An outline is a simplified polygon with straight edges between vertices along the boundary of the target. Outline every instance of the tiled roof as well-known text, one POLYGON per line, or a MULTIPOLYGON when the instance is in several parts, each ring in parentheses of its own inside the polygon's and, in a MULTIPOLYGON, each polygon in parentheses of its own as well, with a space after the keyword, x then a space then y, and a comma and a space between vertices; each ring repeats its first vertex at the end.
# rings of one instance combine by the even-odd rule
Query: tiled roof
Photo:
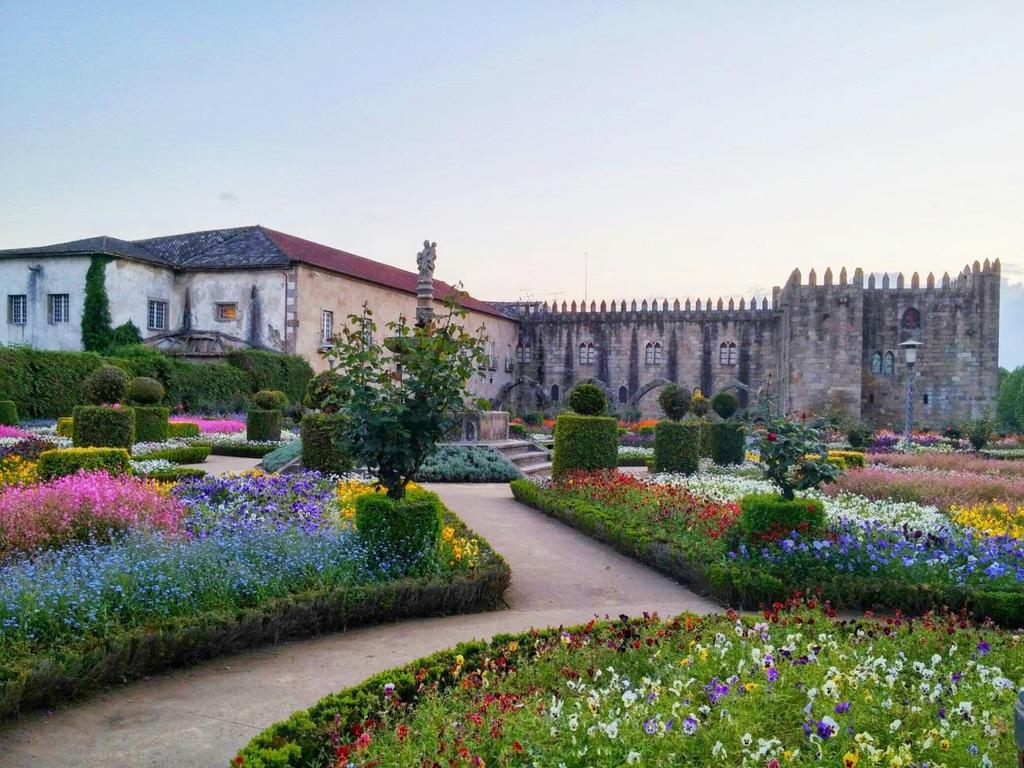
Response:
MULTIPOLYGON (((102 236, 42 247, 0 250, 0 259, 29 256, 101 254, 142 260, 177 269, 192 271, 211 269, 284 268, 294 263, 303 263, 411 294, 415 293, 417 274, 337 249, 260 226, 239 227, 128 241, 102 236)), ((500 317, 506 317, 498 308, 468 296, 461 302, 465 308, 500 317)), ((454 292, 453 286, 440 280, 434 280, 434 295, 440 299, 454 292)))

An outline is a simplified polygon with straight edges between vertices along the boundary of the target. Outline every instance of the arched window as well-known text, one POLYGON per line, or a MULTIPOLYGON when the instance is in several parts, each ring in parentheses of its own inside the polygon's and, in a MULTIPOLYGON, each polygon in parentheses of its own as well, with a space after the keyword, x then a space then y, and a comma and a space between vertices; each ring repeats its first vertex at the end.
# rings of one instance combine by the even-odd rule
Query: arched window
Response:
POLYGON ((524 363, 524 349, 523 344, 519 343, 516 348, 516 362, 520 363, 524 363))
POLYGON ((659 342, 655 342, 654 347, 654 365, 660 365, 662 361, 662 344, 659 342))
POLYGON ((560 392, 558 384, 554 384, 551 388, 551 399, 553 403, 558 403, 560 400, 560 392))
POLYGON ((908 331, 917 330, 920 328, 921 318, 920 311, 913 307, 910 307, 904 311, 901 321, 901 328, 908 331))
POLYGON ((582 365, 590 365, 595 363, 596 359, 596 350, 595 345, 591 342, 582 343, 582 341, 579 346, 579 363, 582 365))
POLYGON ((893 351, 887 351, 883 359, 883 366, 882 371, 883 375, 890 376, 894 376, 895 360, 893 351))
POLYGON ((738 361, 738 349, 735 343, 730 342, 728 349, 728 361, 729 365, 736 365, 738 361))
POLYGON ((646 344, 645 357, 645 361, 646 365, 654 365, 654 345, 651 341, 646 344))
POLYGON ((621 386, 618 391, 618 400, 620 404, 628 404, 628 388, 625 386, 621 386))
POLYGON ((523 359, 524 363, 530 363, 532 360, 532 347, 529 343, 525 345, 523 359))
POLYGON ((880 375, 882 371, 882 356, 881 352, 877 351, 871 356, 871 372, 876 375, 880 375))
POLYGON ((720 346, 719 355, 719 361, 720 365, 727 365, 729 352, 727 343, 723 342, 720 346))
POLYGON ((587 343, 580 342, 579 349, 578 360, 579 364, 583 365, 587 364, 587 343))

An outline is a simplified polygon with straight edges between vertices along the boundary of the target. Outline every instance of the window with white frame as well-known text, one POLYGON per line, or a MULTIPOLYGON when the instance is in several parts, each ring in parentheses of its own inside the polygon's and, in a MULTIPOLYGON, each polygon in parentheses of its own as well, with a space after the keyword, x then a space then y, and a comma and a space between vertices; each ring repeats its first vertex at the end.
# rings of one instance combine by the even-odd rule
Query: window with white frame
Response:
POLYGON ((728 352, 728 361, 729 365, 737 365, 738 361, 738 348, 736 344, 730 341, 728 352))
POLYGON ((719 361, 720 365, 736 365, 738 362, 738 348, 735 342, 721 342, 719 350, 719 361))
POLYGON ((321 346, 327 346, 331 345, 334 336, 333 311, 326 310, 322 310, 321 323, 321 346))
POLYGON ((590 365, 595 363, 596 359, 596 350, 595 345, 591 342, 581 342, 579 346, 579 353, 578 360, 580 365, 590 365))
POLYGON ((48 294, 48 322, 52 324, 59 323, 68 323, 70 319, 69 302, 69 294, 48 294))
POLYGON ((529 343, 524 346, 524 354, 523 359, 525 363, 530 363, 532 359, 532 348, 529 343))
POLYGON ((150 330, 167 330, 168 301, 151 299, 148 301, 147 328, 150 330))
POLYGON ((8 295, 8 323, 15 325, 25 325, 27 322, 27 295, 23 294, 17 295, 8 295))
POLYGON ((662 344, 659 342, 648 342, 645 351, 645 364, 651 366, 656 366, 661 364, 662 360, 662 344))

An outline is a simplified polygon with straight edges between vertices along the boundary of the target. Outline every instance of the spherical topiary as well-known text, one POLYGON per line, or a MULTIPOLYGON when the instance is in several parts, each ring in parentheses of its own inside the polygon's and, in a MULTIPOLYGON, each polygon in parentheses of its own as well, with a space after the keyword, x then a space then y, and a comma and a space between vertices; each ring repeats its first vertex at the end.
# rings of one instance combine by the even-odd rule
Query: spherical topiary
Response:
POLYGON ((601 415, 606 411, 607 401, 604 392, 595 384, 584 383, 576 386, 571 390, 567 401, 570 408, 580 415, 601 415))
POLYGON ((696 416, 701 417, 707 414, 710 409, 710 401, 699 392, 698 392, 693 395, 691 406, 691 410, 696 416))
POLYGON ((667 418, 676 421, 681 420, 689 410, 691 405, 691 399, 688 393, 675 384, 668 384, 659 391, 658 402, 667 418))
POLYGON ((280 399, 278 393, 272 390, 260 390, 253 395, 253 401, 257 408, 264 410, 278 410, 280 407, 280 399))
POLYGON ((110 365, 104 365, 92 373, 83 383, 83 394, 88 402, 99 405, 117 403, 123 400, 127 390, 129 379, 127 374, 120 368, 110 365))
POLYGON ((131 379, 128 385, 127 396, 131 402, 142 405, 152 405, 160 402, 163 398, 165 394, 165 387, 157 380, 150 377, 136 377, 131 379))
POLYGON ((736 413, 739 405, 737 398, 730 392, 720 392, 712 398, 711 405, 712 409, 723 419, 728 419, 736 413))

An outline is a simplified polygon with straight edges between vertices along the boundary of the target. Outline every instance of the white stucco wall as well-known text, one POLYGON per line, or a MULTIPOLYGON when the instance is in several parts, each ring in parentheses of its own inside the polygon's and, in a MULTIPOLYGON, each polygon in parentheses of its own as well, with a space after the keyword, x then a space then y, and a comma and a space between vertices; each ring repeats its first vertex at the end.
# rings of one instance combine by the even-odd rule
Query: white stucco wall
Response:
POLYGON ((7 345, 24 344, 43 349, 58 350, 81 350, 81 320, 83 308, 85 276, 90 263, 89 257, 70 257, 56 257, 0 259, 0 343, 7 345), (48 320, 48 294, 69 294, 69 322, 52 324, 48 320), (8 323, 8 295, 27 295, 27 323, 22 326, 8 323))

